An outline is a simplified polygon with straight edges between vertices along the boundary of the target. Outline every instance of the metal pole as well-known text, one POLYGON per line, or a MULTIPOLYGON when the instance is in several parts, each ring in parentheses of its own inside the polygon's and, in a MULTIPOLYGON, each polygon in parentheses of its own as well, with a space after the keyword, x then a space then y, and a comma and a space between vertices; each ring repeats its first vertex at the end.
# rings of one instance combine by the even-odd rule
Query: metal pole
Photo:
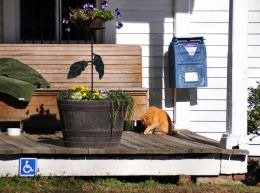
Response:
POLYGON ((94 39, 93 35, 93 31, 91 31, 91 89, 93 92, 93 44, 94 42, 93 37, 94 39))

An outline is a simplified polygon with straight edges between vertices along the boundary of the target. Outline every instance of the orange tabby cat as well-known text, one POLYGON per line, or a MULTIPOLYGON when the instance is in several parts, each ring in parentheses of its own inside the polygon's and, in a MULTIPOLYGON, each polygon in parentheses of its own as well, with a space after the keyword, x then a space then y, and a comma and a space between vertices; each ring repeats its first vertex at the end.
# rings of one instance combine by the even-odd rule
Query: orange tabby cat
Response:
POLYGON ((153 132, 155 132, 159 134, 165 134, 172 135, 172 125, 171 120, 167 112, 159 108, 152 106, 141 116, 141 121, 142 123, 146 128, 144 132, 144 134, 153 134, 153 132))

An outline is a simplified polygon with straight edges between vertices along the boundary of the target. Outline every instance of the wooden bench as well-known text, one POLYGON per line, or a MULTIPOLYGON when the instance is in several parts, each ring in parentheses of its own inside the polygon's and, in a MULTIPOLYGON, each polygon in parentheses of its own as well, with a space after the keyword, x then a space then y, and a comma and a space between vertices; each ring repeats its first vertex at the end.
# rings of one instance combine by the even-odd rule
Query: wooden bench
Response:
MULTIPOLYGON (((5 95, 0 94, 0 122, 15 121, 24 121, 38 116, 49 117, 59 120, 59 115, 56 103, 56 96, 61 90, 65 90, 74 84, 91 86, 91 69, 90 64, 81 75, 74 79, 67 79, 67 75, 71 64, 77 61, 84 60, 90 61, 91 55, 91 45, 73 44, 0 44, 0 58, 10 57, 18 60, 30 66, 42 74, 49 82, 51 87, 47 89, 37 89, 34 93, 29 103, 18 102, 5 95)), ((147 89, 142 88, 141 48, 137 45, 94 44, 94 53, 102 56, 102 59, 105 65, 105 72, 104 76, 101 80, 98 78, 98 74, 94 69, 94 89, 100 88, 109 89, 121 89, 126 91, 134 97, 135 101, 135 105, 134 120, 139 120, 140 115, 147 109, 147 89)), ((48 125, 45 120, 43 124, 48 125)))

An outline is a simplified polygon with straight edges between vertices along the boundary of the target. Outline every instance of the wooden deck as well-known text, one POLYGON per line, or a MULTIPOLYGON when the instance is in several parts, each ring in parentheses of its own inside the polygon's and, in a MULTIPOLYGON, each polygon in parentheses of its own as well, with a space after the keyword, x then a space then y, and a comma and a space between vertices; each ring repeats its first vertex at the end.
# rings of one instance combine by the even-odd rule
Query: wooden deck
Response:
POLYGON ((38 172, 34 175, 45 176, 172 176, 181 175, 204 176, 211 176, 241 174, 247 173, 247 151, 236 149, 230 150, 219 148, 218 142, 209 139, 195 134, 186 130, 182 130, 173 136, 166 136, 154 135, 148 136, 137 133, 124 131, 120 145, 112 148, 94 149, 72 148, 64 147, 61 131, 53 134, 24 134, 20 136, 9 136, 5 133, 0 133, 0 176, 15 176, 20 175, 20 160, 35 158, 37 161, 37 167, 34 171, 38 172))
POLYGON ((86 149, 80 148, 72 148, 64 147, 61 131, 54 134, 25 134, 18 136, 9 136, 5 133, 0 133, 0 154, 3 155, 26 154, 60 154, 64 155, 68 154, 73 155, 102 155, 106 154, 121 155, 159 155, 198 154, 212 154, 235 155, 248 155, 247 151, 237 149, 229 150, 220 148, 218 142, 215 141, 186 130, 181 130, 173 136, 151 135, 145 135, 133 132, 124 131, 122 137, 120 145, 110 148, 96 149, 90 148, 86 149))

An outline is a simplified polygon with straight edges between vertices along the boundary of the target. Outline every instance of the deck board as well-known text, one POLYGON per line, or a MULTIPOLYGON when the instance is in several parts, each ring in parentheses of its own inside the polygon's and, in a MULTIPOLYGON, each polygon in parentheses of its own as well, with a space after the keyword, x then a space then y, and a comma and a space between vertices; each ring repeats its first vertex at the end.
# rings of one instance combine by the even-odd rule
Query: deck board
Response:
POLYGON ((160 135, 145 135, 133 132, 124 131, 122 137, 121 142, 118 146, 107 148, 98 149, 92 148, 74 148, 64 147, 63 139, 61 132, 58 132, 50 134, 29 134, 25 133, 19 136, 9 136, 5 133, 0 133, 0 155, 29 154, 42 154, 65 155, 71 154, 72 155, 169 155, 192 154, 209 154, 246 155, 249 153, 244 150, 229 150, 218 147, 218 143, 215 141, 198 135, 192 132, 185 130, 180 130, 172 136, 160 135))

